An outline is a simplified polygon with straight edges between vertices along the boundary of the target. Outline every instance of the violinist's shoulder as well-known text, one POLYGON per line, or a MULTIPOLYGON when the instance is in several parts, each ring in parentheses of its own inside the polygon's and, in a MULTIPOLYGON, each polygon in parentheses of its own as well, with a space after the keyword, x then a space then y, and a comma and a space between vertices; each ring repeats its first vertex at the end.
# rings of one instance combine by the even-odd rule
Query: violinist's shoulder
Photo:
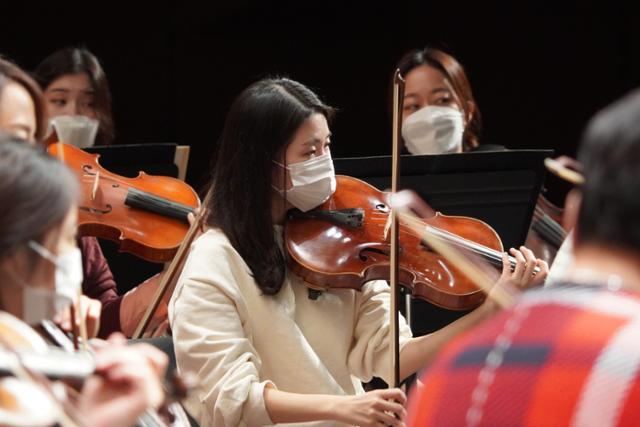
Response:
POLYGON ((218 228, 209 227, 196 239, 194 244, 204 244, 208 245, 213 244, 231 244, 223 231, 218 228))
POLYGON ((242 257, 233 246, 225 234, 219 228, 209 228, 201 235, 196 240, 192 245, 188 263, 192 263, 199 270, 205 269, 210 270, 226 271, 234 275, 242 274, 243 275, 251 274, 249 267, 247 266, 242 257))
POLYGON ((197 238, 192 245, 191 252, 199 254, 216 255, 222 256, 231 253, 237 253, 231 244, 231 243, 225 234, 219 228, 209 228, 197 238))

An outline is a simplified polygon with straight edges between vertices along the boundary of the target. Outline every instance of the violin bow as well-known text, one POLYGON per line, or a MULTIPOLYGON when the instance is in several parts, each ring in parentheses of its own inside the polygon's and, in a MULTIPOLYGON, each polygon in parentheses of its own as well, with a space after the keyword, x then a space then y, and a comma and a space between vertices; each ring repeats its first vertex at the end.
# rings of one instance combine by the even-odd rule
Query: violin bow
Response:
POLYGON ((174 287, 177 279, 177 275, 181 272, 183 264, 188 254, 188 250, 190 246, 197 234, 202 228, 204 219, 205 209, 211 196, 211 189, 209 189, 204 201, 200 206, 200 210, 196 218, 190 227, 169 266, 165 272, 151 302, 148 306, 143 316, 137 326, 132 336, 133 339, 137 339, 142 338, 150 323, 162 299, 167 292, 174 287))
MULTIPOLYGON (((79 287, 77 294, 77 300, 73 302, 69 309, 70 320, 74 346, 76 350, 80 350, 80 341, 84 351, 88 350, 88 335, 86 321, 86 317, 83 316, 81 299, 82 293, 82 287, 79 287), (79 325, 79 331, 76 330, 76 324, 79 325), (78 335, 79 332, 80 338, 78 335)), ((57 157, 61 163, 65 164, 65 145, 61 142, 57 142, 58 146, 57 153, 57 157)))
MULTIPOLYGON (((391 293, 390 310, 391 317, 390 321, 391 335, 391 343, 390 341, 391 353, 390 363, 391 371, 391 387, 399 387, 401 379, 400 377, 399 336, 399 236, 398 218, 396 211, 392 208, 389 216, 390 242, 390 288, 391 293)), ((394 195, 398 190, 398 184, 400 169, 400 136, 402 120, 402 107, 404 92, 404 80, 398 68, 394 74, 393 97, 392 148, 392 176, 391 191, 394 195)))

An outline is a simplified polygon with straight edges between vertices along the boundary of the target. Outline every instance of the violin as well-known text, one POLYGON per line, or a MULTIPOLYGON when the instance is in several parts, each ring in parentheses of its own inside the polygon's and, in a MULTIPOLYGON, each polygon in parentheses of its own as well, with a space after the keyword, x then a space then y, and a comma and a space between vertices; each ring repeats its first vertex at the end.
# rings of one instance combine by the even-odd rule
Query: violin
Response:
POLYGON ((49 145, 47 149, 51 155, 59 157, 78 176, 81 190, 78 219, 78 232, 84 236, 93 236, 111 240, 119 244, 119 249, 133 254, 151 262, 166 262, 172 259, 189 229, 188 215, 201 205, 195 191, 186 183, 176 178, 148 175, 142 172, 135 178, 127 178, 108 171, 99 164, 99 157, 67 144, 55 143, 49 145))
POLYGON ((61 400, 54 390, 49 378, 64 379, 74 384, 80 384, 96 370, 94 360, 85 352, 71 354, 51 348, 37 332, 21 320, 5 312, 0 312, 0 373, 3 377, 0 381, 0 425, 21 426, 27 425, 44 426, 52 425, 57 422, 64 427, 77 425, 72 419, 77 415, 73 406, 66 400, 61 400))
POLYGON ((20 380, 14 377, 5 377, 0 380, 0 424, 4 426, 48 426, 53 425, 56 421, 56 410, 55 406, 45 391, 36 384, 24 380, 20 380))
MULTIPOLYGON (((312 287, 322 290, 333 288, 350 288, 359 290, 364 283, 373 280, 389 280, 390 250, 389 220, 391 213, 387 200, 387 194, 364 182, 352 177, 336 176, 337 186, 335 193, 322 206, 306 213, 292 210, 285 225, 285 245, 289 267, 312 287)), ((454 310, 466 310, 480 305, 485 297, 484 291, 443 257, 430 249, 419 236, 405 225, 399 223, 399 282, 411 291, 412 296, 422 298, 441 307, 454 310)), ((502 267, 503 245, 496 231, 487 224, 477 219, 459 216, 447 216, 436 212, 432 217, 422 219, 424 227, 430 234, 459 248, 480 256, 498 268, 502 267)), ((515 258, 509 257, 512 267, 516 264, 515 258)))
MULTIPOLYGON (((535 209, 530 231, 527 237, 525 245, 531 248, 541 258, 551 264, 557 252, 567 235, 567 231, 562 224, 564 223, 564 209, 553 204, 542 195, 540 195, 535 209)), ((572 184, 577 185, 581 185, 584 179, 581 173, 581 165, 576 160, 566 156, 561 156, 556 159, 549 158, 545 159, 545 165, 551 173, 572 184)))
POLYGON ((530 229, 526 239, 525 245, 532 250, 538 258, 542 259, 551 264, 555 258, 556 254, 566 237, 567 231, 562 227, 563 209, 553 204, 541 194, 538 198, 534 211, 530 229))
MULTIPOLYGON (((79 416, 73 402, 85 380, 96 373, 93 355, 89 351, 73 352, 64 349, 74 348, 67 336, 50 321, 42 321, 42 329, 52 340, 60 344, 62 348, 53 347, 35 330, 19 319, 5 312, 0 312, 0 375, 10 375, 23 373, 5 384, 6 379, 0 380, 0 425, 52 425, 61 415, 60 408, 70 419, 63 425, 75 425, 79 416), (65 391, 68 397, 62 400, 53 393, 51 380, 62 380, 68 387, 65 391), (24 411, 28 416, 30 412, 39 413, 32 423, 13 423, 9 422, 24 411), (45 422, 40 421, 46 416, 45 422)), ((184 398, 193 386, 192 379, 187 377, 185 381, 177 375, 170 375, 165 385, 168 400, 158 411, 148 410, 138 418, 138 424, 147 427, 186 426, 190 425, 185 413, 177 401, 184 398)))

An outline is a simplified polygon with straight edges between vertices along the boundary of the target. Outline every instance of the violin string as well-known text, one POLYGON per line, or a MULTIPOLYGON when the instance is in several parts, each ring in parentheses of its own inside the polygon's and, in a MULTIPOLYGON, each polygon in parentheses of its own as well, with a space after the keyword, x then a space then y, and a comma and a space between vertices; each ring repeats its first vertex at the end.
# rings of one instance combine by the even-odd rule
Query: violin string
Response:
POLYGON ((407 212, 401 212, 400 215, 410 228, 415 232, 421 234, 422 238, 439 253, 446 258, 458 269, 469 278, 489 296, 502 307, 506 307, 512 304, 514 297, 507 292, 507 290, 501 287, 498 288, 494 286, 494 281, 477 265, 459 252, 452 246, 436 238, 425 230, 424 223, 418 218, 407 212))
MULTIPOLYGON (((485 255, 494 259, 501 259, 503 253, 493 249, 456 235, 440 228, 423 223, 423 226, 428 226, 440 233, 442 233, 442 237, 458 244, 461 246, 478 253, 485 255)), ((421 236, 415 233, 410 230, 406 230, 401 228, 401 232, 420 239, 421 236)), ((382 227, 384 227, 384 224, 373 224, 382 227)))
MULTIPOLYGON (((542 237, 549 242, 559 247, 566 236, 564 229, 551 218, 545 214, 547 220, 543 219, 539 222, 541 228, 540 231, 543 235, 542 237), (559 232, 556 227, 561 228, 559 232), (555 224, 555 228, 554 226, 550 224, 555 224)), ((494 250, 485 246, 481 247, 476 246, 477 243, 464 239, 464 241, 459 241, 460 245, 464 247, 488 258, 496 262, 501 262, 502 253, 494 250), (477 247, 474 249, 467 247, 468 242, 469 243, 477 247)), ((373 217, 378 216, 382 218, 386 217, 387 215, 380 213, 372 213, 373 217)), ((510 260, 512 265, 515 265, 515 260, 510 260)), ((459 239, 461 238, 459 236, 452 235, 459 239)))
POLYGON ((560 224, 559 224, 539 207, 536 207, 537 218, 537 222, 547 230, 549 236, 557 242, 562 240, 566 237, 566 233, 560 224))
POLYGON ((564 229, 557 222, 547 215, 546 215, 543 220, 544 224, 550 228, 558 239, 562 240, 566 237, 566 233, 564 229))
MULTIPOLYGON (((433 226, 429 226, 433 229, 438 232, 440 238, 451 243, 453 243, 464 249, 481 256, 498 266, 502 265, 502 252, 493 249, 456 235, 447 231, 433 226)), ((368 212, 369 216, 369 224, 384 228, 386 224, 389 215, 381 212, 368 212), (377 218, 380 222, 378 224, 377 218)), ((400 227, 400 233, 420 239, 422 235, 400 227)), ((512 256, 508 256, 511 267, 515 267, 516 263, 516 259, 512 256)), ((380 240, 384 240, 384 233, 381 234, 380 240)), ((423 227, 426 225, 420 221, 423 227)))
MULTIPOLYGON (((497 265, 502 265, 502 252, 500 252, 459 237, 456 239, 450 238, 446 236, 437 236, 444 240, 458 245, 460 247, 483 257, 497 265)), ((422 240, 421 236, 410 230, 400 229, 400 233, 422 240)), ((515 266, 515 259, 512 257, 508 257, 512 266, 515 266)), ((372 224, 381 227, 385 226, 382 224, 372 224)), ((383 234, 382 232, 380 240, 383 240, 383 234)), ((435 228, 440 231, 445 231, 440 229, 435 228)))
POLYGON ((559 246, 562 242, 566 236, 564 229, 558 230, 556 226, 561 228, 554 220, 547 216, 548 217, 541 217, 536 226, 535 229, 544 239, 553 244, 559 246))

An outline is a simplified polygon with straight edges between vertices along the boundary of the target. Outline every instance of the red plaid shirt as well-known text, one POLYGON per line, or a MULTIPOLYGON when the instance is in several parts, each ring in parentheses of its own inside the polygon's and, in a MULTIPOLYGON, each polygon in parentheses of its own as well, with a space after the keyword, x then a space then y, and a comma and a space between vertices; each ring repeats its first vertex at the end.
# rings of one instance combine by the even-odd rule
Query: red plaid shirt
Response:
POLYGON ((640 294, 627 292, 612 292, 603 287, 560 285, 526 293, 516 305, 466 333, 450 344, 422 376, 423 385, 415 388, 409 402, 409 426, 609 426, 640 426, 640 294))

